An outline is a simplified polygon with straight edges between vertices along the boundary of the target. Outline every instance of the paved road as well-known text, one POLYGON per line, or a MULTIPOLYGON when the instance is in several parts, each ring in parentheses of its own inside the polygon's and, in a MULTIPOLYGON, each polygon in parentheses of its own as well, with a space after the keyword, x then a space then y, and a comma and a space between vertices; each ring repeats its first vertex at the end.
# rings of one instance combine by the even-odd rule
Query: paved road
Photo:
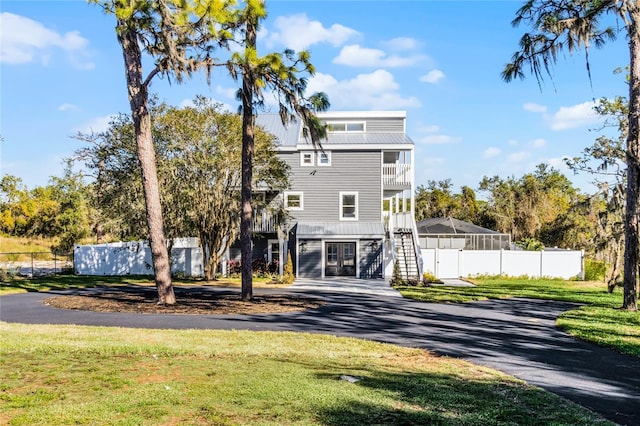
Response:
MULTIPOLYGON (((59 310, 44 305, 40 301, 52 295, 44 293, 26 293, 0 297, 0 321, 30 323, 76 324, 150 328, 189 329, 193 328, 297 331, 355 337, 427 349, 440 354, 460 358, 497 369, 575 401, 620 424, 640 426, 640 358, 629 357, 575 339, 554 328, 555 317, 575 305, 562 302, 516 299, 459 304, 429 304, 362 291, 339 293, 294 286, 287 291, 314 295, 327 301, 321 309, 286 314, 203 316, 101 313, 59 310)), ((230 291, 210 288, 209 291, 230 291)), ((74 290, 79 293, 93 290, 74 290)), ((256 290, 257 294, 270 290, 256 290)))

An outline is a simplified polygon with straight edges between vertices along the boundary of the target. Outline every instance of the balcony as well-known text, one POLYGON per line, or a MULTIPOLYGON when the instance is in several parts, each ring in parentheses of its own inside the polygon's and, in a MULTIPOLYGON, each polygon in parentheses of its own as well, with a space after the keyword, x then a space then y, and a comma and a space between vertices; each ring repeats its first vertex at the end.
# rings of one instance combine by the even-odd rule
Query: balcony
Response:
POLYGON ((277 232, 277 222, 275 217, 265 210, 259 210, 254 212, 253 223, 253 233, 272 233, 277 232))
POLYGON ((383 189, 395 189, 400 190, 412 188, 412 183, 411 164, 397 164, 383 164, 382 177, 383 189))

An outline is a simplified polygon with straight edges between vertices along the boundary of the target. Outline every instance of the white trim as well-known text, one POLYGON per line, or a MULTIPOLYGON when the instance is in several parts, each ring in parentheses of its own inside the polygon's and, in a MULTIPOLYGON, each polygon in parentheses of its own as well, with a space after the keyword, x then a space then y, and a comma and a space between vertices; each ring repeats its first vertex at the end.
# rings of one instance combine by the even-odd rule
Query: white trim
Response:
MULTIPOLYGON (((273 261, 273 257, 272 244, 278 244, 279 250, 281 245, 280 240, 274 239, 268 239, 267 261, 269 264, 273 261)), ((278 259, 277 259, 280 263, 281 259, 281 255, 279 251, 278 255, 278 259)))
MULTIPOLYGON (((414 149, 414 144, 342 144, 330 144, 322 143, 322 149, 326 151, 331 150, 353 150, 378 151, 382 150, 389 151, 401 151, 414 149)), ((313 149, 310 144, 302 143, 296 144, 295 150, 301 151, 313 149)), ((286 151, 279 148, 277 148, 282 151, 286 151)), ((317 151, 320 151, 319 147, 317 151)))
POLYGON ((352 118, 356 119, 361 118, 406 118, 406 111, 400 111, 396 110, 394 111, 340 111, 320 112, 316 114, 317 117, 325 120, 329 120, 334 118, 341 119, 352 118))
POLYGON ((358 192, 352 191, 340 191, 339 194, 339 221, 357 221, 358 219, 359 208, 358 203, 359 205, 359 199, 358 192), (355 210, 353 218, 348 217, 344 217, 343 202, 344 197, 349 195, 355 195, 355 210))
POLYGON ((315 165, 315 151, 310 150, 308 151, 300 151, 300 166, 303 167, 314 167, 315 165), (304 161, 305 157, 306 154, 310 155, 310 161, 311 162, 307 163, 304 161))
POLYGON ((303 192, 301 191, 285 191, 284 194, 284 205, 286 209, 298 211, 304 210, 304 201, 303 192), (292 207, 288 205, 288 196, 290 196, 291 195, 299 195, 300 205, 299 207, 292 207))
POLYGON ((332 158, 331 151, 323 150, 318 153, 317 158, 317 166, 322 167, 330 167, 332 164, 332 158), (328 163, 323 163, 321 162, 324 156, 328 159, 328 163))

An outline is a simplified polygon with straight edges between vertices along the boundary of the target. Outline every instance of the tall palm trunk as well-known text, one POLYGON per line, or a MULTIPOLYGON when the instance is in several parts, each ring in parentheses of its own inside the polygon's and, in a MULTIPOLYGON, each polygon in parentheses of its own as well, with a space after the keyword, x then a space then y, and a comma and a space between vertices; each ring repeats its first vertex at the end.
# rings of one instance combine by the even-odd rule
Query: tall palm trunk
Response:
MULTIPOLYGON (((241 190, 241 205, 242 211, 240 229, 242 272, 242 281, 241 296, 242 300, 252 300, 252 294, 252 174, 254 147, 254 130, 253 103, 255 80, 252 64, 248 61, 243 69, 242 106, 243 110, 242 137, 242 167, 241 190)), ((256 49, 256 22, 249 18, 246 27, 246 49, 256 49)))
POLYGON ((151 119, 148 107, 148 92, 142 74, 141 53, 135 31, 128 29, 126 22, 118 21, 117 28, 118 41, 122 45, 130 103, 134 125, 138 157, 141 169, 150 244, 159 304, 175 304, 176 300, 171 280, 169 258, 164 232, 162 212, 154 149, 151 132, 151 119))
POLYGON ((640 201, 639 197, 640 185, 640 55, 640 7, 635 2, 628 2, 630 20, 629 25, 630 70, 629 93, 629 126, 627 140, 626 160, 627 166, 627 182, 625 216, 624 294, 623 309, 637 310, 637 277, 640 272, 639 263, 639 235, 640 201))

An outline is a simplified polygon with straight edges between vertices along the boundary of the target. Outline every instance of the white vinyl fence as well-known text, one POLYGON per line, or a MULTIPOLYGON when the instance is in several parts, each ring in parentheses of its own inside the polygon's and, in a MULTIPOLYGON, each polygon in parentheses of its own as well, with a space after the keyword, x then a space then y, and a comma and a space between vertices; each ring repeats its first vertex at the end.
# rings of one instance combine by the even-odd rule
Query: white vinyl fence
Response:
MULTIPOLYGON (((146 242, 130 242, 126 243, 113 243, 96 245, 76 246, 74 250, 74 270, 77 275, 115 276, 120 275, 153 275, 153 268, 150 248, 146 242)), ((173 274, 183 274, 189 277, 204 277, 202 250, 193 244, 192 239, 181 239, 174 242, 171 254, 171 269, 173 274)))
POLYGON ((482 275, 500 275, 515 276, 544 277, 569 279, 576 277, 584 278, 584 253, 580 251, 562 250, 542 251, 488 250, 484 251, 449 249, 422 249, 423 271, 432 273, 439 279, 477 276, 482 275))

